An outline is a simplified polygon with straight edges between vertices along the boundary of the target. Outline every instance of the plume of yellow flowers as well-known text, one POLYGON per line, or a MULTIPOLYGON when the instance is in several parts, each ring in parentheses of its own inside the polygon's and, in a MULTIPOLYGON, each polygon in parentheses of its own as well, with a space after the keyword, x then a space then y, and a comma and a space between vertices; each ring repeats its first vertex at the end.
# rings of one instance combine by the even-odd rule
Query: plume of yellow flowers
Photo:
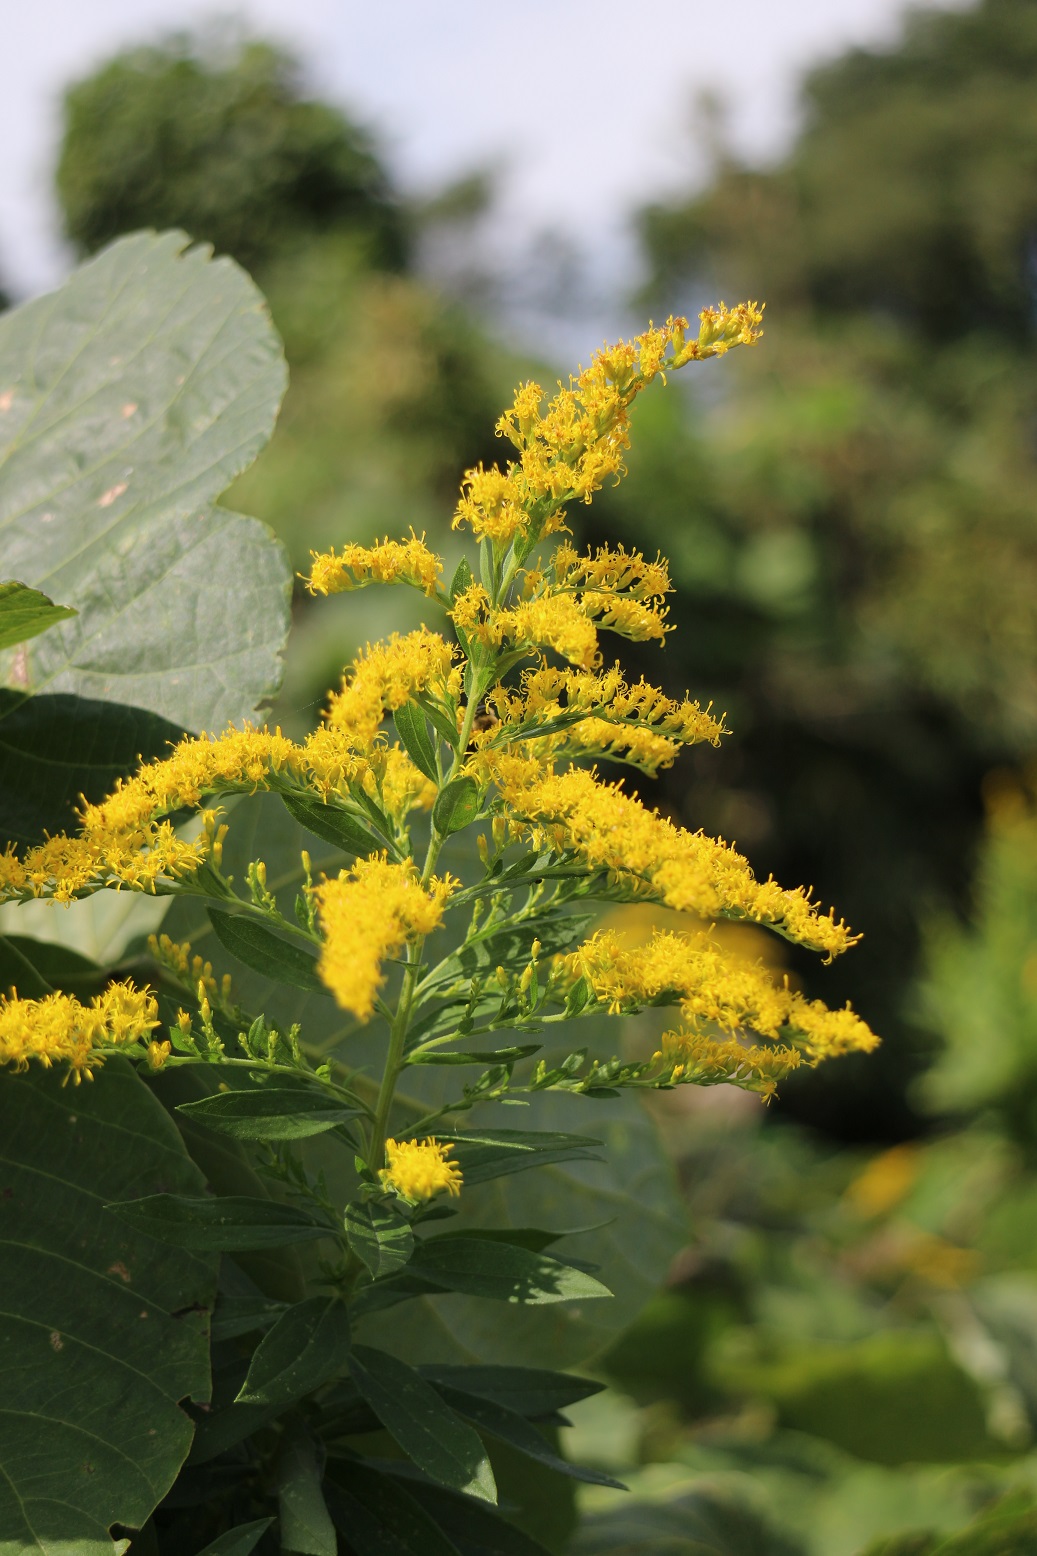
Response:
POLYGON ((457 884, 449 877, 432 880, 427 889, 420 881, 413 865, 392 863, 385 855, 356 861, 355 866, 313 888, 325 941, 317 970, 340 1006, 366 1022, 374 1012, 376 995, 386 979, 381 966, 386 957, 397 955, 409 941, 423 938, 442 924, 444 905, 457 884))
POLYGON ((19 999, 16 994, 0 999, 0 1064, 25 1071, 31 1058, 48 1068, 56 1062, 66 1062, 76 1083, 103 1062, 104 1050, 126 1047, 146 1038, 158 1024, 157 1004, 149 988, 138 989, 126 982, 114 982, 86 1006, 73 996, 58 991, 39 999, 19 999))
POLYGON ((352 590, 374 583, 407 583, 432 597, 436 596, 443 563, 424 543, 424 535, 419 539, 412 530, 408 541, 385 540, 371 547, 354 544, 346 545, 341 552, 311 553, 312 565, 306 584, 311 593, 325 595, 352 590))

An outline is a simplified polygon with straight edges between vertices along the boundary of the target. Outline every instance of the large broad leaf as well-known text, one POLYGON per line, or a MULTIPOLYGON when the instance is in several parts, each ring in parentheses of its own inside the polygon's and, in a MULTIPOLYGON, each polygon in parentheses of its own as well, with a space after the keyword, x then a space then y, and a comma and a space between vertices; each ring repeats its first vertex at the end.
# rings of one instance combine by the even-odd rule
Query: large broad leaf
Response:
POLYGON ((76 809, 82 798, 95 803, 109 793, 118 779, 135 771, 142 759, 165 756, 184 731, 165 719, 146 710, 64 694, 30 697, 0 689, 0 848, 11 842, 28 845, 40 842, 46 834, 76 829, 76 809))
POLYGON ((112 1522, 139 1528, 171 1485, 191 1445, 192 1427, 178 1401, 208 1398, 207 1311, 215 1295, 215 1260, 159 1244, 104 1210, 104 1204, 131 1185, 141 1192, 169 1187, 196 1193, 203 1184, 167 1115, 127 1064, 112 1061, 88 1086, 63 1086, 59 1072, 0 1073, 0 1260, 4 1272, 0 1326, 0 1552, 75 1552, 77 1556, 103 1556, 114 1548, 107 1531, 112 1522))
POLYGON ((216 260, 175 233, 141 233, 118 241, 74 274, 62 288, 0 317, 0 540, 6 572, 74 607, 79 614, 18 651, 16 683, 32 690, 65 691, 151 710, 187 728, 217 727, 248 712, 277 687, 287 622, 289 575, 283 550, 263 524, 213 507, 214 501, 267 443, 285 385, 284 357, 259 292, 230 259, 216 260))

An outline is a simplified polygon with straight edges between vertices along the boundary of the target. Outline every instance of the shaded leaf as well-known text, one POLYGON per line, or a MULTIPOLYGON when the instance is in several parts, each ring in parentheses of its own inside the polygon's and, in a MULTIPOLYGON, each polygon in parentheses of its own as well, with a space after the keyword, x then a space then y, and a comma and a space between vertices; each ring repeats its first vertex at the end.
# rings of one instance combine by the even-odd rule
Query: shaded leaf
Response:
POLYGON ((453 1154, 461 1167, 465 1183, 469 1186, 503 1176, 558 1162, 581 1160, 601 1160, 600 1139, 552 1132, 535 1132, 501 1129, 493 1131, 462 1130, 452 1132, 453 1154))
POLYGON ((211 506, 269 438, 285 383, 284 357, 259 292, 230 259, 214 260, 180 233, 141 233, 120 240, 82 267, 57 291, 9 311, 0 318, 0 536, 7 570, 75 607, 80 614, 36 639, 26 654, 30 686, 144 707, 190 729, 221 727, 270 695, 280 682, 280 654, 287 630, 290 577, 284 552, 264 525, 211 506))
POLYGON ((77 613, 69 607, 57 605, 44 594, 16 581, 0 582, 0 651, 29 640, 61 621, 72 617, 77 613))
POLYGON ((297 1423, 292 1423, 286 1431, 278 1457, 276 1469, 276 1487, 278 1499, 281 1545, 283 1550, 303 1556, 337 1556, 338 1545, 335 1530, 322 1493, 323 1456, 311 1435, 297 1423))
POLYGON ((487 1238, 467 1238, 448 1235, 420 1242, 411 1261, 415 1272, 451 1290, 511 1303, 538 1305, 576 1299, 586 1300, 611 1296, 609 1289, 589 1274, 536 1251, 487 1238))
POLYGON ((363 856, 384 845, 384 841, 376 837, 363 826, 360 821, 339 806, 324 803, 318 799, 283 793, 280 798, 289 815, 308 831, 346 853, 363 856))
POLYGON ((7 993, 14 987, 22 997, 38 998, 57 988, 83 996, 99 992, 103 988, 106 975, 96 964, 77 952, 60 945, 13 935, 0 935, 0 992, 7 993))
POLYGON ((487 1454, 477 1433, 447 1406, 438 1392, 411 1367, 387 1353, 367 1346, 356 1346, 351 1357, 350 1371, 357 1389, 401 1449, 419 1469, 439 1483, 493 1503, 496 1499, 496 1489, 487 1454))
POLYGON ((343 1303, 336 1298, 314 1297, 293 1305, 284 1312, 260 1343, 252 1358, 246 1378, 234 1403, 283 1408, 313 1391, 343 1367, 350 1350, 350 1329, 348 1313, 343 1303))
POLYGON ((436 764, 434 747, 429 737, 425 716, 413 703, 407 702, 394 711, 393 720, 401 742, 414 763, 422 773, 432 781, 438 784, 439 776, 436 764))
POLYGON ((0 689, 0 845, 41 843, 46 833, 76 830, 79 801, 99 802, 114 788, 118 779, 136 772, 142 760, 165 757, 184 730, 148 710, 65 694, 27 697, 14 691, 0 689))
POLYGON ((275 930, 252 918, 243 915, 229 914, 210 907, 208 915, 217 938, 223 947, 245 965, 276 981, 311 992, 328 993, 317 972, 317 956, 302 941, 288 941, 275 930))
POLYGON ((210 1327, 211 1338, 214 1342, 234 1338, 260 1330, 269 1329, 285 1310, 285 1304, 262 1296, 227 1296, 221 1293, 212 1316, 210 1327))
POLYGON ((407 1056, 407 1064, 412 1065, 445 1065, 496 1064, 513 1063, 540 1051, 542 1045, 533 1044, 480 1052, 468 1052, 435 1050, 414 1053, 407 1056))
POLYGON ((368 1465, 343 1460, 334 1467, 334 1483, 326 1488, 327 1504, 337 1527, 357 1556, 461 1556, 459 1549, 405 1489, 368 1465))
POLYGON ((357 1115, 360 1110, 348 1107, 322 1088, 312 1090, 267 1086, 251 1089, 220 1092, 178 1106, 177 1110, 207 1127, 243 1140, 297 1139, 312 1136, 334 1128, 357 1115))
POLYGON ((602 1392, 605 1384, 563 1373, 531 1368, 496 1366, 440 1366, 430 1365, 419 1369, 424 1376, 437 1385, 457 1388, 469 1394, 497 1403, 525 1417, 549 1416, 581 1400, 602 1392))
POLYGON ((113 1550, 108 1528, 114 1521, 139 1529, 168 1490, 190 1448, 193 1427, 177 1401, 208 1398, 207 1310, 215 1294, 215 1260, 175 1252, 103 1212, 103 1201, 132 1182, 146 1189, 166 1182, 191 1191, 202 1183, 166 1113, 127 1064, 111 1060, 91 1085, 72 1088, 56 1070, 0 1075, 0 1258, 2 1265, 0 1460, 5 1468, 0 1504, 0 1551, 73 1549, 80 1556, 100 1556, 113 1550))
POLYGON ((558 1473, 580 1481, 626 1490, 622 1483, 601 1472, 571 1464, 552 1451, 550 1445, 536 1428, 520 1414, 499 1404, 438 1382, 436 1387, 448 1404, 480 1429, 505 1442, 522 1454, 558 1473))
POLYGON ((332 1235, 331 1229, 295 1207, 268 1200, 234 1196, 190 1197, 163 1193, 108 1205, 122 1220, 153 1237, 185 1249, 228 1252, 270 1248, 332 1235))
POLYGON ((453 780, 442 789, 434 805, 432 816, 434 826, 441 836, 448 836, 461 830, 472 822, 480 811, 479 788, 472 778, 463 776, 453 780))
POLYGON ((345 1229, 350 1248, 363 1262, 373 1277, 378 1278, 394 1273, 407 1264, 413 1252, 414 1238, 409 1223, 389 1204, 352 1202, 347 1206, 345 1214, 345 1229))
POLYGON ((411 1483, 408 1488, 410 1495, 435 1518, 441 1529, 456 1542, 465 1556, 550 1556, 548 1549, 522 1530, 507 1522, 491 1508, 429 1484, 411 1483))
POLYGON ((261 1537, 273 1523, 273 1518, 266 1518, 247 1524, 238 1526, 220 1536, 214 1541, 204 1547, 198 1556, 249 1556, 261 1537))

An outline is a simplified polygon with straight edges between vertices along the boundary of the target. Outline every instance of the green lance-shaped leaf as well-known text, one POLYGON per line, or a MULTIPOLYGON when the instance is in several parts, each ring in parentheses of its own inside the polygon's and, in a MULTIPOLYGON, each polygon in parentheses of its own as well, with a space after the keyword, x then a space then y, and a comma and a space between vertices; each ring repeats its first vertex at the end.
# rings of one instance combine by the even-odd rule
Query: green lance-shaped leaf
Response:
POLYGON ((258 1345, 235 1402, 283 1408, 310 1393, 341 1369, 349 1355, 350 1329, 347 1309, 337 1298, 314 1297, 289 1307, 258 1345))
POLYGON ((603 1391, 603 1384, 571 1374, 532 1368, 485 1365, 443 1366, 428 1365, 420 1368, 422 1375, 437 1385, 445 1385, 501 1405, 527 1419, 550 1417, 574 1403, 603 1391))
POLYGON ((433 1280, 447 1289, 477 1296, 519 1304, 539 1305, 577 1299, 584 1300, 611 1296, 609 1289, 589 1274, 536 1251, 489 1238, 469 1238, 448 1235, 425 1240, 417 1246, 411 1266, 418 1275, 433 1280))
POLYGON ((222 946, 245 965, 275 981, 311 992, 327 992, 317 973, 316 954, 299 940, 288 940, 264 923, 243 915, 232 915, 210 907, 208 913, 214 931, 222 946))
POLYGON ((294 820, 314 835, 344 852, 360 856, 366 856, 385 844, 363 826, 361 822, 340 807, 332 803, 326 804, 319 799, 284 793, 281 798, 285 807, 294 820))
POLYGON ((628 1489, 622 1483, 601 1472, 572 1464, 555 1454, 542 1434, 520 1414, 501 1405, 451 1387, 439 1384, 438 1389, 445 1401, 480 1430, 506 1443, 521 1454, 562 1475, 588 1483, 606 1486, 620 1490, 628 1489))
POLYGON ((209 1398, 207 1312, 215 1293, 216 1260, 172 1250, 104 1211, 103 1202, 133 1183, 146 1191, 165 1183, 191 1192, 202 1183, 165 1111, 127 1064, 111 1060, 89 1086, 64 1086, 58 1070, 0 1074, 0 1266, 3 1270, 0 1339, 0 1552, 71 1552, 79 1556, 114 1556, 109 1527, 116 1522, 139 1529, 174 1481, 191 1445, 192 1426, 178 1401, 209 1398))
POLYGON ((439 777, 432 742, 429 736, 425 716, 413 703, 407 702, 394 712, 394 723, 401 742, 412 760, 422 773, 434 782, 438 782, 439 777))
POLYGON ((450 597, 452 603, 470 587, 474 579, 468 559, 463 557, 458 564, 450 584, 450 597))
POLYGON ((106 1206, 124 1221, 157 1239, 188 1250, 230 1252, 260 1250, 335 1235, 329 1227, 293 1206, 243 1196, 191 1197, 162 1193, 106 1206))
POLYGON ((315 1084, 312 1090, 266 1086, 253 1089, 219 1092, 178 1106, 177 1110, 210 1128, 240 1140, 281 1140, 305 1138, 326 1132, 357 1116, 360 1108, 350 1108, 315 1084))
POLYGON ((0 582, 0 651, 9 648, 33 638, 53 626, 76 615, 76 611, 68 607, 57 605, 46 595, 18 581, 0 582))
POLYGON ((239 1526, 226 1532, 204 1547, 198 1556, 249 1556, 263 1535, 273 1522, 273 1518, 266 1518, 239 1526))
POLYGON ((118 779, 136 771, 142 760, 164 757, 184 733, 179 727, 147 710, 65 694, 26 697, 22 693, 0 689, 0 845, 40 843, 47 833, 75 830, 81 797, 96 803, 112 791, 118 779))
POLYGON ((470 1186, 504 1176, 555 1163, 579 1160, 601 1160, 600 1139, 551 1131, 525 1131, 498 1129, 486 1131, 451 1131, 451 1138, 454 1143, 452 1153, 460 1164, 466 1185, 470 1186))
POLYGON ((292 1421, 283 1437, 275 1469, 275 1483, 278 1500, 281 1548, 301 1556, 337 1556, 338 1547, 337 1536, 322 1493, 324 1452, 300 1423, 292 1421))
POLYGON ((335 1464, 333 1471, 334 1481, 325 1491, 328 1506, 336 1525, 356 1556, 461 1556, 459 1548, 399 1482, 373 1469, 368 1463, 347 1460, 335 1464))
POLYGON ((0 542, 6 571, 79 611, 21 651, 21 680, 29 689, 67 692, 151 710, 188 729, 218 728, 254 708, 279 685, 291 580, 284 551, 266 526, 213 505, 268 441, 287 378, 282 351, 260 294, 241 268, 174 233, 141 233, 119 240, 81 268, 59 289, 0 317, 0 542))
POLYGON ((477 1433, 446 1405, 437 1391, 412 1368, 384 1352, 365 1346, 355 1346, 349 1367, 357 1389, 401 1449, 423 1471, 440 1484, 490 1502, 496 1502, 496 1486, 485 1449, 477 1433))
POLYGON ((486 1065, 510 1064, 539 1052, 542 1045, 533 1044, 516 1046, 495 1050, 474 1052, 433 1050, 414 1052, 406 1057, 407 1064, 440 1066, 481 1064, 486 1065))
POLYGON ((441 791, 433 808, 433 824, 441 836, 448 836, 461 830, 470 824, 479 813, 479 790, 474 780, 465 775, 451 781, 441 791))
POLYGON ((410 1224, 389 1204, 376 1202, 368 1203, 355 1202, 348 1205, 345 1214, 345 1231, 350 1248, 376 1279, 395 1273, 407 1264, 413 1252, 414 1239, 410 1224))
POLYGON ((210 1334, 213 1341, 231 1339, 260 1330, 268 1330, 285 1310, 285 1303, 260 1296, 227 1296, 221 1293, 211 1319, 210 1334))

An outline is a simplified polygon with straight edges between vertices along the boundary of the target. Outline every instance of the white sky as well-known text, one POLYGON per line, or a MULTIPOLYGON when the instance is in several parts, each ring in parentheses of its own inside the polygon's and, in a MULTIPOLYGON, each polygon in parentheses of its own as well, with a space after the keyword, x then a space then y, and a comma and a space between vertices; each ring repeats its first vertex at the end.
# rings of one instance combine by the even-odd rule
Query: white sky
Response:
POLYGON ((695 163, 689 132, 691 96, 707 86, 730 100, 735 143, 758 156, 775 152, 792 127, 795 78, 804 66, 854 43, 878 43, 894 36, 903 0, 598 0, 522 0, 516 5, 469 0, 242 0, 231 7, 189 0, 0 0, 0 32, 6 52, 0 111, 0 275, 19 296, 53 285, 66 268, 50 191, 61 89, 122 47, 190 26, 221 13, 240 16, 253 31, 283 39, 303 55, 317 92, 341 102, 380 133, 396 173, 409 188, 429 187, 495 158, 505 158, 507 171, 501 218, 508 238, 521 250, 536 230, 550 226, 589 246, 610 241, 625 211, 662 190, 686 183, 695 163))

